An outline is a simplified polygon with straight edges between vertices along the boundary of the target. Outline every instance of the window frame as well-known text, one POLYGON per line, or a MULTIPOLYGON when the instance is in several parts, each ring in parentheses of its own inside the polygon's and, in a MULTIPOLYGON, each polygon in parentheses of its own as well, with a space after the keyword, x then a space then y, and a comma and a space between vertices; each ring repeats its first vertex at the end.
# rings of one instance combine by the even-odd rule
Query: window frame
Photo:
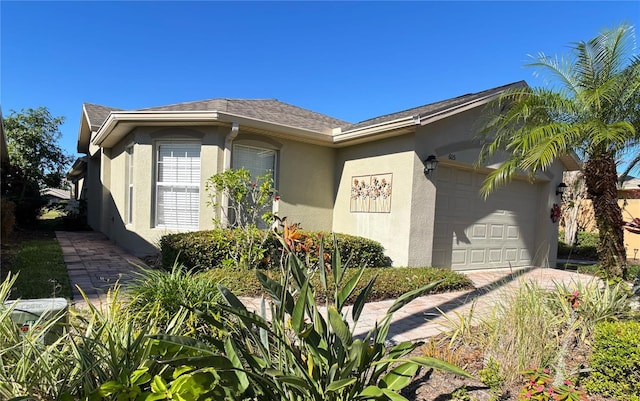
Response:
POLYGON ((237 154, 236 149, 238 147, 252 149, 259 151, 266 151, 273 152, 273 168, 269 171, 271 171, 271 177, 273 180, 273 186, 276 190, 278 188, 279 162, 279 149, 274 149, 273 147, 265 146, 261 146, 253 144, 238 143, 234 143, 232 149, 231 168, 234 169, 244 168, 248 170, 252 174, 252 178, 255 178, 251 170, 243 166, 236 166, 235 164, 237 160, 236 155, 237 154))
POLYGON ((153 181, 154 187, 154 228, 166 229, 189 230, 198 230, 200 225, 200 217, 201 207, 200 202, 202 186, 202 179, 201 175, 202 171, 202 144, 200 141, 186 140, 164 140, 162 141, 157 141, 154 146, 155 150, 154 167, 154 177, 153 181), (161 150, 163 146, 198 146, 198 179, 197 183, 186 183, 166 181, 160 181, 161 168, 161 150), (162 187, 171 188, 184 188, 186 193, 188 188, 197 189, 197 207, 194 224, 186 225, 166 223, 160 223, 162 216, 159 215, 160 210, 159 203, 161 198, 160 191, 162 187))

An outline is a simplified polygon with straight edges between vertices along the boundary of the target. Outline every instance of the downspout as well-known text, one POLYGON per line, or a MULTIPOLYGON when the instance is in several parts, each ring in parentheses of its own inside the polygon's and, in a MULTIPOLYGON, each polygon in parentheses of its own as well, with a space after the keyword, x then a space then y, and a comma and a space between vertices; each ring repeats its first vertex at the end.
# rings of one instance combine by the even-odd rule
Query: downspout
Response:
MULTIPOLYGON (((233 141, 237 136, 239 132, 239 124, 233 121, 231 129, 225 138, 225 143, 223 159, 223 172, 228 171, 231 167, 231 159, 232 145, 233 141)), ((220 219, 223 227, 226 227, 228 223, 227 218, 226 212, 222 212, 222 210, 227 210, 228 208, 229 200, 227 195, 223 195, 222 202, 221 219, 220 219)))

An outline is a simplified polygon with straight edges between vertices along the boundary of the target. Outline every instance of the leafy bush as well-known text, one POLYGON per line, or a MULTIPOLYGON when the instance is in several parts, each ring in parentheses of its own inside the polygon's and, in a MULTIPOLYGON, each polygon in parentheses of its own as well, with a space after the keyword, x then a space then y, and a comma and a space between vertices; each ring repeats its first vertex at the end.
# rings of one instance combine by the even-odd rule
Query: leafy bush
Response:
POLYGON ((3 197, 1 200, 0 208, 1 222, 1 233, 0 238, 3 243, 8 240, 11 236, 13 232, 16 218, 15 217, 15 204, 8 200, 3 197))
POLYGON ((640 321, 622 321, 620 322, 601 322, 596 327, 590 363, 592 371, 585 384, 587 391, 615 398, 621 400, 636 401, 640 400, 640 321))
MULTIPOLYGON (((280 262, 281 245, 272 232, 264 230, 228 229, 216 229, 212 230, 164 235, 160 241, 162 266, 169 267, 176 261, 188 268, 194 268, 203 270, 225 266, 230 267, 237 267, 243 252, 250 256, 248 266, 262 268, 277 268, 280 262), (247 251, 246 246, 249 242, 255 245, 253 249, 247 251), (248 241, 244 236, 253 236, 252 241, 248 241)), ((336 234, 338 247, 340 251, 346 258, 351 257, 349 266, 384 267, 392 265, 390 259, 384 255, 384 249, 378 242, 364 238, 345 234, 336 234)), ((312 240, 315 247, 317 247, 321 236, 330 236, 326 233, 318 232, 301 231, 301 233, 312 240)), ((328 252, 332 251, 333 243, 324 248, 328 252)))
POLYGON ((564 238, 564 234, 561 230, 559 233, 559 239, 557 255, 562 258, 570 258, 598 260, 597 248, 599 243, 599 234, 595 233, 579 231, 576 236, 577 236, 575 244, 571 247, 561 239, 564 238))
MULTIPOLYGON (((361 290, 369 280, 375 276, 379 277, 369 293, 369 301, 375 301, 396 298, 404 293, 414 290, 428 283, 439 282, 430 292, 435 293, 468 289, 474 288, 471 280, 465 275, 446 269, 427 267, 417 268, 410 267, 406 268, 365 268, 360 281, 356 286, 356 290, 361 290)), ((220 269, 213 269, 203 273, 203 277, 210 281, 223 284, 235 293, 241 296, 257 297, 264 294, 263 289, 255 275, 241 271, 222 268, 220 269)), ((268 277, 277 281, 281 279, 281 272, 275 269, 264 272, 268 277)), ((310 282, 314 288, 321 288, 320 278, 318 274, 310 275, 310 282)), ((355 269, 349 269, 344 273, 345 280, 349 280, 359 272, 355 269)), ((317 289, 316 294, 319 301, 323 301, 328 295, 317 289)), ((331 283, 332 277, 330 276, 326 279, 331 283)), ((354 299, 348 299, 349 304, 354 299)))

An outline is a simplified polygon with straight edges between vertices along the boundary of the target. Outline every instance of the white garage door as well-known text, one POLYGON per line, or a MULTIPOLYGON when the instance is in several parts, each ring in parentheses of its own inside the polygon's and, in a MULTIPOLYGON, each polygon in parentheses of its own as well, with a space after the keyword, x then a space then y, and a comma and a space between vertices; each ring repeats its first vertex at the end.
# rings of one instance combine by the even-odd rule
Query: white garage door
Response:
POLYGON ((433 265, 458 270, 513 267, 530 265, 535 252, 535 217, 537 210, 538 186, 524 181, 513 181, 507 187, 492 193, 485 202, 479 195, 479 189, 485 176, 474 172, 441 165, 437 172, 436 184, 437 190, 433 252, 433 265))

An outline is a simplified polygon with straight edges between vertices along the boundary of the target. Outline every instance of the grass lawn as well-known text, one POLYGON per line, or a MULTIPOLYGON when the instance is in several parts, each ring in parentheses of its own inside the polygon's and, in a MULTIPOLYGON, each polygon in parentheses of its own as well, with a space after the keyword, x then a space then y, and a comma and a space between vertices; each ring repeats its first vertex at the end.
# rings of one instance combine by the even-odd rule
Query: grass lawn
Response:
POLYGON ((55 237, 54 231, 61 226, 61 214, 54 210, 46 213, 38 220, 37 225, 29 229, 17 229, 14 233, 12 240, 9 244, 2 244, 2 269, 0 280, 4 278, 10 271, 12 275, 19 275, 10 296, 11 299, 24 299, 58 297, 71 298, 71 289, 66 266, 63 260, 62 251, 55 237))
POLYGON ((24 299, 58 297, 71 298, 71 289, 66 266, 64 262, 61 249, 55 238, 30 239, 21 243, 12 262, 11 271, 19 274, 11 294, 12 299, 20 298, 24 299))

